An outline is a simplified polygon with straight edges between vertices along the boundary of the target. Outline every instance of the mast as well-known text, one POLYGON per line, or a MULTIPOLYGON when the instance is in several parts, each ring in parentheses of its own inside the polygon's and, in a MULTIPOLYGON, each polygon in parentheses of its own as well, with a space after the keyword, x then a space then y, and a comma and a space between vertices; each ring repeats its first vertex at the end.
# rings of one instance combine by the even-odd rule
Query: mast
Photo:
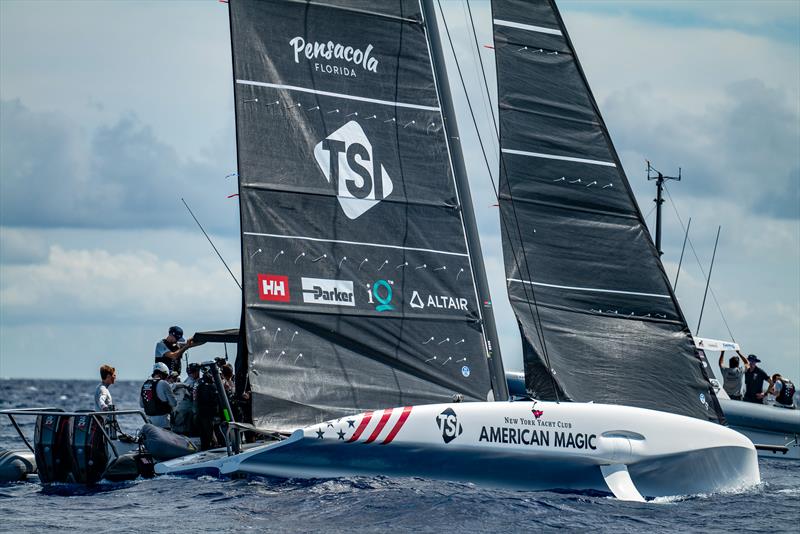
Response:
POLYGON ((457 188, 470 256, 470 262, 480 303, 478 309, 482 322, 486 343, 486 348, 495 400, 508 400, 508 390, 494 317, 491 299, 471 197, 468 178, 460 142, 460 138, 449 84, 433 0, 421 0, 427 36, 438 94, 442 109, 443 122, 457 188))

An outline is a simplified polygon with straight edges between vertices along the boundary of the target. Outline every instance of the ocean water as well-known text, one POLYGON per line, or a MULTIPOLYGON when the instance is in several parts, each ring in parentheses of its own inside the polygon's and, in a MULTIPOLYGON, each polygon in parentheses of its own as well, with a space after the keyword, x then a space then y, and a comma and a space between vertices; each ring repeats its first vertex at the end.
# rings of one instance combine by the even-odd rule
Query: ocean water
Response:
MULTIPOLYGON (((416 479, 354 478, 300 481, 265 478, 234 479, 165 477, 121 483, 102 482, 92 488, 63 484, 44 488, 36 482, 0 484, 0 532, 92 531, 123 532, 143 530, 201 532, 252 530, 270 532, 408 531, 421 532, 552 532, 556 531, 651 532, 762 532, 766 530, 788 530, 800 522, 800 462, 764 458, 760 462, 763 484, 738 492, 666 498, 647 503, 627 503, 599 494, 506 491, 477 487, 473 485, 416 479)), ((0 380, 0 409, 49 405, 71 410, 91 408, 96 381, 0 380)), ((111 390, 118 408, 135 407, 139 383, 119 382, 111 390)), ((9 422, 4 417, 0 424, 0 448, 23 448, 9 422)), ((23 427, 32 436, 32 417, 23 427)))

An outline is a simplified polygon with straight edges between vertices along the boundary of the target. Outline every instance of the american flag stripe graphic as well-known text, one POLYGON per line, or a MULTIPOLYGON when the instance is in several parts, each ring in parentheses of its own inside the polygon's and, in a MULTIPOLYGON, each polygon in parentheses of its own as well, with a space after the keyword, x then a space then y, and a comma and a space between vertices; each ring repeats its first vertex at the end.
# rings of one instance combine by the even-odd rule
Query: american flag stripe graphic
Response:
POLYGON ((378 424, 369 437, 364 443, 368 444, 373 442, 378 436, 385 426, 391 416, 393 412, 393 408, 389 410, 385 410, 378 424))
POLYGON ((389 434, 382 443, 382 445, 389 444, 395 437, 401 429, 410 415, 412 408, 411 406, 405 406, 398 420, 395 424, 391 430, 389 434))
POLYGON ((373 413, 374 412, 370 411, 366 412, 355 432, 347 441, 348 443, 356 441, 361 435, 364 431, 368 425, 372 417, 373 413))

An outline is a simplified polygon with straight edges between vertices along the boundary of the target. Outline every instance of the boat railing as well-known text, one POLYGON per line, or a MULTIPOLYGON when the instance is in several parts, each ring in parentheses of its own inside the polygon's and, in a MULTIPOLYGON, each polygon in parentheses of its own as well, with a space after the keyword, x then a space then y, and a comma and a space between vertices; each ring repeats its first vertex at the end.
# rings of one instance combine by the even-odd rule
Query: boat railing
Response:
POLYGON ((97 423, 98 427, 103 434, 111 448, 115 457, 119 458, 119 453, 112 437, 109 433, 106 423, 106 418, 110 422, 116 423, 118 416, 130 416, 137 415, 141 417, 143 424, 149 422, 147 417, 143 411, 139 409, 118 410, 106 411, 64 411, 55 407, 37 407, 33 408, 17 408, 0 410, 0 415, 6 415, 22 440, 30 451, 35 453, 34 447, 25 435, 14 416, 90 416, 97 423))

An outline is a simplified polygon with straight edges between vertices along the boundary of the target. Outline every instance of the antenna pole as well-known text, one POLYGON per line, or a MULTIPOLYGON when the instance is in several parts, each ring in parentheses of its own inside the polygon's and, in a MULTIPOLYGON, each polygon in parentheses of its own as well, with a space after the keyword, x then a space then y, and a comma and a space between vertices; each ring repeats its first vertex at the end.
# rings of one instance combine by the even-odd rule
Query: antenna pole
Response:
POLYGON ((478 307, 486 342, 486 352, 495 400, 508 400, 508 386, 505 376, 491 300, 471 197, 467 173, 464 161, 452 98, 445 65, 445 58, 441 42, 433 0, 422 0, 425 28, 429 46, 438 94, 441 105, 444 130, 450 153, 455 180, 460 202, 460 206, 469 252, 471 267, 479 300, 478 307))
POLYGON ((721 230, 721 226, 718 226, 718 231, 716 237, 715 245, 713 250, 711 263, 709 268, 709 272, 707 278, 707 282, 705 290, 699 318, 697 328, 694 335, 699 335, 702 318, 707 295, 709 289, 711 276, 714 264, 717 247, 721 230))
POLYGON ((648 160, 647 162, 647 179, 651 180, 655 179, 657 186, 657 197, 653 200, 656 204, 656 228, 655 245, 660 258, 663 254, 661 246, 662 228, 662 212, 661 208, 663 203, 663 187, 664 181, 669 179, 681 181, 681 169, 679 168, 678 176, 666 176, 654 168, 648 160))
POLYGON ((242 287, 236 278, 216 247, 213 243, 211 239, 202 226, 186 202, 182 197, 181 200, 188 211, 209 242, 219 258, 229 273, 240 290, 242 290, 242 287))
POLYGON ((673 285, 673 291, 676 291, 677 287, 678 280, 684 255, 685 249, 687 242, 692 219, 689 218, 686 230, 685 232, 685 236, 680 257, 676 275, 675 281, 673 285))

